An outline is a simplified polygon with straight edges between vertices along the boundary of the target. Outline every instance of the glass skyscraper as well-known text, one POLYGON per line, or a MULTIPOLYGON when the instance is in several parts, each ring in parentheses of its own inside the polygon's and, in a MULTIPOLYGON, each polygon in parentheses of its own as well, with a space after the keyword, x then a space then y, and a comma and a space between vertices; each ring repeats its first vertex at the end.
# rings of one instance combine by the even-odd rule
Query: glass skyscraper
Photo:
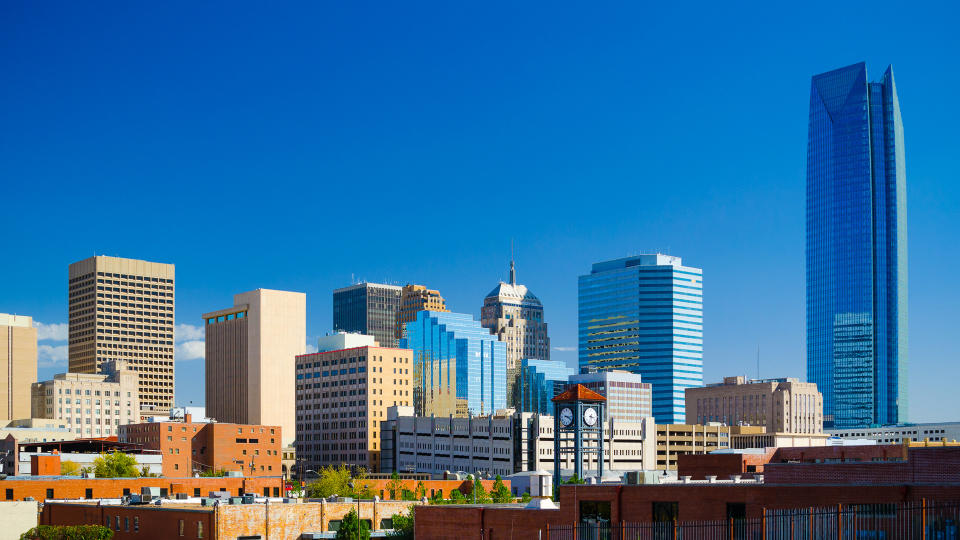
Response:
POLYGON ((445 312, 419 311, 415 321, 407 323, 406 338, 400 339, 400 347, 413 349, 414 413, 419 416, 449 416, 488 415, 506 407, 506 345, 494 336, 469 314, 445 312))
POLYGON ((590 274, 579 276, 578 293, 579 316, 578 333, 579 365, 582 370, 624 370, 640 374, 643 381, 652 384, 652 412, 658 424, 685 423, 685 388, 702 386, 702 326, 702 269, 683 266, 680 258, 661 254, 648 254, 595 263, 590 274))
POLYGON ((374 336, 380 347, 397 347, 396 331, 397 317, 401 307, 401 287, 397 286, 364 282, 339 289, 333 290, 333 328, 335 332, 350 332, 374 336))
POLYGON ((518 403, 518 412, 529 412, 547 415, 553 415, 554 409, 552 398, 567 388, 569 378, 575 374, 574 370, 570 368, 562 361, 535 359, 522 359, 520 368, 517 387, 519 396, 518 403))
POLYGON ((879 81, 869 83, 864 62, 814 76, 811 85, 807 161, 806 258, 807 376, 824 395, 824 427, 847 428, 906 421, 907 403, 906 367, 907 357, 907 276, 906 199, 903 130, 892 66, 888 67, 879 81))

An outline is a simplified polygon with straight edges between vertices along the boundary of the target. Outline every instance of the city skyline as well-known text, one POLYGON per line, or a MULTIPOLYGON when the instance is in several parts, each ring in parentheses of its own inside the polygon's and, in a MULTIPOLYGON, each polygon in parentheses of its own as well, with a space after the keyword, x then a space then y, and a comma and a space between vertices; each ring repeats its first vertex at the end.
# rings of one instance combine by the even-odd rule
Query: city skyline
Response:
POLYGON ((667 7, 618 13, 519 8, 509 22, 458 6, 455 19, 468 16, 481 31, 435 23, 455 14, 415 8, 371 14, 340 7, 329 13, 278 10, 254 24, 237 14, 200 7, 199 20, 226 20, 205 32, 192 32, 170 8, 160 8, 148 22, 126 11, 93 14, 71 5, 56 13, 4 6, 11 30, 0 37, 10 53, 0 60, 12 83, 1 90, 0 160, 10 181, 1 225, 12 232, 5 247, 19 262, 0 269, 0 312, 31 316, 38 326, 42 380, 66 370, 66 266, 95 252, 177 265, 176 403, 203 404, 202 315, 237 291, 268 288, 307 293, 307 346, 332 329, 330 291, 351 284, 351 274, 376 282, 423 283, 442 292, 451 311, 478 315, 483 296, 502 275, 510 238, 516 238, 523 280, 544 303, 554 360, 576 363, 576 277, 593 262, 661 249, 705 271, 710 279, 704 306, 704 382, 739 372, 755 378, 759 347, 760 377, 805 377, 803 243, 805 150, 810 76, 863 60, 873 74, 895 63, 909 139, 911 421, 948 420, 960 401, 947 382, 959 373, 950 336, 960 284, 938 277, 957 264, 959 187, 952 181, 959 135, 952 131, 960 112, 950 93, 960 76, 947 67, 960 44, 948 22, 956 5, 932 15, 919 8, 901 9, 890 38, 878 44, 874 34, 895 24, 888 15, 840 7, 837 15, 862 22, 841 35, 808 10, 787 30, 729 13, 693 20, 667 7), (427 195, 433 211, 451 210, 457 218, 391 231, 382 219, 366 220, 348 201, 362 196, 368 208, 398 207, 411 188, 427 195), (492 233, 488 216, 494 182, 509 186, 512 201, 493 191, 516 214, 492 233), (222 230, 245 225, 244 234, 202 238, 205 218, 230 215, 222 230), (689 23, 698 40, 666 31, 670 24, 638 32, 640 19, 689 23), (233 217, 254 198, 260 207, 258 217, 233 217), (89 37, 107 27, 116 39, 108 43, 89 37), (174 47, 153 48, 171 35, 184 36, 174 47), (372 31, 390 50, 369 44, 372 31))

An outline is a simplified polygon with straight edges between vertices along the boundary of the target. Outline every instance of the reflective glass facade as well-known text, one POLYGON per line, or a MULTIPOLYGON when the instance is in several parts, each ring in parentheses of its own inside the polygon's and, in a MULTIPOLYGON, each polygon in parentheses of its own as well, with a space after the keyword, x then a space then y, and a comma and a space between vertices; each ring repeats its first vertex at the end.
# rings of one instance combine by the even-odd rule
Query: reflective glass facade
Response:
POLYGON ((683 266, 680 257, 654 254, 636 256, 593 264, 591 273, 579 277, 578 290, 579 321, 578 326, 579 365, 581 369, 602 371, 620 369, 640 374, 644 382, 652 384, 652 412, 658 424, 684 423, 685 419, 685 388, 702 386, 703 317, 702 304, 702 269, 683 266))
POLYGON ((903 131, 892 67, 888 67, 879 82, 868 82, 864 62, 814 76, 811 83, 807 167, 806 255, 807 376, 824 395, 824 427, 844 428, 902 422, 906 420, 907 303, 906 202, 903 131))
POLYGON ((522 359, 519 375, 519 412, 529 412, 547 415, 554 415, 554 410, 552 398, 566 388, 569 377, 574 375, 575 371, 567 366, 564 362, 538 359, 522 359))
POLYGON ((420 311, 414 321, 407 323, 406 338, 401 339, 401 348, 412 348, 414 361, 413 374, 415 414, 419 416, 447 416, 488 415, 506 407, 506 346, 468 314, 444 312, 420 311))

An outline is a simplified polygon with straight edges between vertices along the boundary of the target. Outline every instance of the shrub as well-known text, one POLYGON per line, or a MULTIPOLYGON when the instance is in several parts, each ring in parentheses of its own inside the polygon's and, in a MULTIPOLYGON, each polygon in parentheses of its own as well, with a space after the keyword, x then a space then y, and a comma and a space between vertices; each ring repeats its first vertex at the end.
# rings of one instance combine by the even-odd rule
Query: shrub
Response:
POLYGON ((114 535, 113 531, 106 527, 99 525, 52 526, 50 525, 40 525, 20 535, 20 540, 108 540, 112 539, 114 535))

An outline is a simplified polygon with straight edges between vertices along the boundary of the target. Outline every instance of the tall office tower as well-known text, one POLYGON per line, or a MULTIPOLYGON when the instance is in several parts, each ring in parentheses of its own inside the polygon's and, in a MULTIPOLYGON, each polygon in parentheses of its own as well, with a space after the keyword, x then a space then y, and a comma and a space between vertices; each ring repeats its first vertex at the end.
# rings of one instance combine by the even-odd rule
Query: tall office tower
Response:
POLYGON ((104 364, 111 360, 122 360, 139 375, 139 401, 142 415, 149 415, 168 411, 174 404, 174 313, 175 265, 106 256, 95 256, 69 265, 69 371, 79 373, 104 373, 104 364))
POLYGON ((413 349, 413 405, 417 416, 448 416, 489 415, 506 407, 506 346, 468 314, 420 311, 415 321, 407 324, 407 338, 401 340, 401 348, 413 349))
POLYGON ((295 358, 305 352, 306 334, 306 297, 304 293, 261 289, 234 295, 234 307, 203 314, 205 324, 206 410, 209 416, 221 422, 282 426, 283 445, 291 444, 295 436, 295 397, 292 391, 295 383, 295 358))
POLYGON ((372 336, 338 334, 320 339, 318 353, 301 355, 296 358, 296 396, 297 412, 296 435, 296 455, 306 469, 319 470, 321 466, 347 464, 366 467, 370 472, 380 472, 381 435, 380 424, 387 420, 387 408, 393 406, 409 406, 413 399, 412 385, 413 369, 411 350, 377 347, 372 336))
POLYGON ((660 254, 645 254, 593 264, 590 274, 580 276, 578 284, 579 321, 578 326, 579 365, 582 371, 606 371, 616 369, 639 373, 645 383, 652 384, 652 412, 658 424, 682 424, 685 418, 684 392, 686 388, 702 385, 702 337, 703 323, 702 300, 702 270, 682 265, 681 258, 660 254))
POLYGON ((569 384, 580 384, 602 395, 607 398, 605 410, 607 417, 623 422, 640 422, 644 418, 652 416, 652 385, 642 380, 642 376, 638 374, 620 370, 607 371, 576 374, 569 377, 569 384))
POLYGON ((396 328, 397 313, 400 309, 401 287, 374 283, 361 283, 333 291, 333 321, 334 331, 339 331, 372 335, 381 347, 397 347, 396 328))
POLYGON ((500 282, 485 298, 481 313, 481 324, 506 344, 507 388, 506 392, 508 406, 519 407, 520 395, 517 385, 522 359, 550 360, 550 345, 543 307, 539 299, 522 284, 517 284, 515 266, 511 259, 509 271, 509 282, 500 282))
POLYGON ((566 390, 570 377, 576 373, 562 361, 529 359, 522 359, 520 365, 517 389, 519 396, 519 400, 516 408, 518 412, 527 412, 548 415, 553 415, 555 410, 552 398, 566 390))
POLYGON ((28 316, 21 316, 0 313, 0 376, 0 420, 24 419, 31 417, 31 406, 30 387, 37 377, 37 330, 33 326, 32 318, 28 316))
POLYGON ((118 436, 119 426, 140 422, 140 409, 138 397, 138 374, 127 367, 124 361, 112 360, 104 364, 103 374, 62 373, 54 375, 53 379, 32 384, 32 418, 58 419, 79 438, 118 436))
POLYGON ((397 315, 395 336, 398 340, 406 337, 406 324, 416 319, 416 314, 421 311, 447 312, 445 301, 438 291, 429 289, 422 285, 408 284, 401 289, 400 305, 397 315))
POLYGON ((905 422, 907 412, 907 249, 905 168, 903 129, 892 67, 888 67, 879 82, 868 82, 864 62, 812 77, 807 157, 806 266, 807 379, 817 385, 824 398, 824 427, 844 428, 905 422))

